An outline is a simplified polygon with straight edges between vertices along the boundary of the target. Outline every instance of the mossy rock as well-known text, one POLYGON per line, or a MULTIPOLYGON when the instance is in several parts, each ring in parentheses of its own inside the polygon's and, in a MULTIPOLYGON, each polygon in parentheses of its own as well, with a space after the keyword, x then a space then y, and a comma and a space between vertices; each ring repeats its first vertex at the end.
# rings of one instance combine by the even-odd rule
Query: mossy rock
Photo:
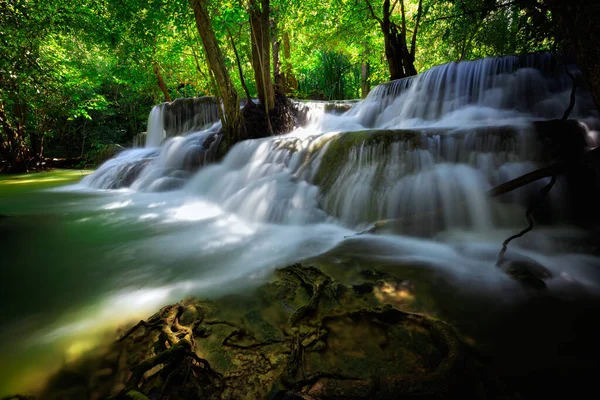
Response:
POLYGON ((212 301, 189 299, 175 305, 164 307, 161 311, 122 334, 106 354, 115 360, 114 352, 119 352, 119 362, 112 362, 113 376, 92 380, 99 372, 91 373, 87 384, 92 392, 124 398, 133 392, 149 398, 224 399, 249 399, 297 397, 304 398, 346 398, 350 399, 385 398, 392 393, 404 393, 410 398, 441 398, 445 396, 462 395, 479 385, 462 343, 455 332, 448 325, 422 315, 404 312, 385 303, 387 299, 377 296, 377 289, 386 284, 405 282, 387 274, 373 270, 365 272, 364 281, 372 285, 373 290, 358 294, 351 286, 339 283, 317 268, 296 264, 277 270, 271 282, 262 286, 254 296, 231 295, 212 301))

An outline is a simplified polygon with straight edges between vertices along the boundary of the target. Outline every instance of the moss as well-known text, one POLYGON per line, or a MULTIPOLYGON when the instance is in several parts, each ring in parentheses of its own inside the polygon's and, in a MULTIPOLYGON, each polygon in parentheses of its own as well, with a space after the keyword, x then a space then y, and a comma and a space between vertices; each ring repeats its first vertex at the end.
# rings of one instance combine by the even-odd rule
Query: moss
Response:
MULTIPOLYGON (((89 385, 95 393, 107 393, 115 387, 123 387, 118 398, 154 398, 168 392, 172 398, 211 399, 238 398, 243 399, 276 398, 287 393, 305 393, 331 388, 333 395, 316 397, 339 398, 341 393, 364 393, 354 398, 369 398, 371 389, 381 380, 398 381, 420 394, 438 390, 440 385, 456 376, 466 379, 464 365, 455 361, 463 355, 458 337, 448 326, 424 316, 404 312, 382 303, 373 290, 360 293, 317 268, 296 264, 276 271, 272 281, 259 289, 255 296, 229 296, 213 301, 189 299, 176 305, 165 307, 139 328, 143 334, 130 333, 107 351, 107 357, 119 349, 122 355, 113 376, 89 381, 89 385), (171 331, 173 338, 194 331, 193 339, 181 339, 170 346, 157 346, 166 331, 171 331), (144 374, 144 378, 131 383, 130 370, 139 378, 144 374), (325 385, 321 379, 331 380, 325 385)), ((377 289, 384 283, 403 281, 379 269, 372 268, 352 275, 377 289)), ((79 387, 88 382, 82 378, 77 381, 79 387)))
POLYGON ((130 400, 149 400, 149 398, 145 395, 137 391, 131 390, 132 391, 128 391, 125 395, 124 398, 130 400))

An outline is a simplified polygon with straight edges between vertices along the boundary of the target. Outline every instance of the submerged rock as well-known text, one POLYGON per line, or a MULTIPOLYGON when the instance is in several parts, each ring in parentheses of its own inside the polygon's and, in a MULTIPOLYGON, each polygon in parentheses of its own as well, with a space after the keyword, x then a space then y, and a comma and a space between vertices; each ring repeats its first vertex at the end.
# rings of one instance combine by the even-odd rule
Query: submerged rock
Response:
MULTIPOLYGON (((189 399, 282 399, 286 398, 325 399, 420 398, 485 397, 478 371, 454 330, 446 324, 422 315, 405 312, 391 306, 386 298, 376 294, 386 285, 388 294, 410 284, 374 270, 365 272, 364 290, 340 284, 318 269, 297 264, 276 271, 274 279, 260 288, 255 296, 232 295, 213 301, 191 299, 166 307, 126 332, 106 351, 106 355, 88 360, 85 368, 80 365, 77 387, 85 386, 94 398, 130 399, 134 398, 189 399)), ((58 398, 74 388, 50 384, 43 398, 58 398)))
POLYGON ((545 280, 552 278, 551 272, 546 268, 540 264, 532 260, 526 259, 518 259, 516 260, 510 260, 504 263, 500 266, 504 272, 516 280, 527 286, 537 289, 546 289, 546 285, 545 280))

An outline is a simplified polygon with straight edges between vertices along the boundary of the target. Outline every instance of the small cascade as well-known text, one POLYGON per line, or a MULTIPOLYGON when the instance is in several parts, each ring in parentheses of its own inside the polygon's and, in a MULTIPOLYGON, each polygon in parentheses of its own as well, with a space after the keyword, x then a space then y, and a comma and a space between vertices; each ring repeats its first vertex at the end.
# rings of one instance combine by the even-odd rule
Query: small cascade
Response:
POLYGON ((149 148, 158 147, 163 141, 166 137, 166 132, 164 126, 164 104, 159 104, 161 105, 154 106, 151 111, 148 118, 146 138, 144 147, 149 148))
MULTIPOLYGON (((491 187, 518 176, 523 169, 517 167, 527 165, 533 171, 540 154, 533 130, 527 125, 471 128, 456 128, 452 130, 431 129, 384 131, 361 131, 342 135, 332 140, 320 161, 321 165, 315 179, 321 190, 322 207, 349 226, 362 227, 381 220, 394 220, 402 232, 428 234, 447 229, 467 228, 480 231, 514 222, 509 209, 503 210, 500 204, 491 202, 486 192, 491 187)), ((524 206, 535 192, 535 188, 529 188, 514 203, 524 206)))
POLYGON ((504 120, 523 118, 552 119, 561 118, 568 105, 573 83, 566 72, 566 68, 571 72, 579 89, 576 93, 576 104, 570 118, 585 119, 596 113, 593 100, 585 87, 581 73, 574 64, 560 65, 550 53, 538 53, 525 56, 490 57, 473 61, 454 62, 435 67, 419 75, 379 85, 371 91, 366 100, 349 112, 357 117, 363 126, 381 128, 406 128, 432 124, 452 126, 463 120, 470 122, 493 123, 504 120))
POLYGON ((322 119, 325 114, 340 115, 345 113, 352 109, 358 102, 358 100, 321 101, 317 101, 293 100, 292 103, 296 110, 297 117, 299 120, 299 125, 310 125, 316 123, 322 119))
POLYGON ((146 134, 135 138, 134 150, 121 152, 118 157, 104 164, 96 171, 82 181, 83 185, 99 189, 113 189, 127 187, 143 191, 157 191, 172 190, 181 186, 198 167, 213 160, 220 138, 216 135, 220 126, 218 108, 214 98, 210 97, 178 99, 170 103, 159 104, 151 110, 148 120, 148 129, 146 134), (145 146, 140 145, 145 139, 145 146))
POLYGON ((197 132, 205 129, 219 120, 219 114, 216 102, 213 97, 202 97, 198 98, 179 98, 169 103, 163 103, 153 107, 149 115, 145 147, 159 147, 166 137, 180 136, 192 132, 197 132))

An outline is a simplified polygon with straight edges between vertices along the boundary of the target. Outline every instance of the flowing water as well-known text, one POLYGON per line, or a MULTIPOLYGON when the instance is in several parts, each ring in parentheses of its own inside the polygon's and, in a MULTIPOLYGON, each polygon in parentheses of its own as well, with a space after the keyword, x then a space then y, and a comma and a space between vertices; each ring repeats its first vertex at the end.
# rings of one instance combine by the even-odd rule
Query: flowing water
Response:
MULTIPOLYGON (((150 114, 145 147, 124 151, 77 184, 58 190, 15 194, 2 199, 0 211, 11 216, 0 221, 3 280, 1 285, 0 386, 8 390, 34 384, 36 363, 43 370, 93 345, 97 334, 127 321, 149 315, 160 306, 193 295, 208 297, 249 290, 268 279, 274 268, 305 260, 340 265, 386 265, 399 271, 406 269, 416 281, 443 280, 446 300, 466 293, 480 300, 514 304, 528 299, 529 292, 494 265, 502 240, 526 226, 525 207, 547 181, 543 180, 494 200, 486 194, 487 189, 541 166, 545 157, 536 139, 533 121, 560 118, 569 103, 572 81, 548 54, 525 57, 492 58, 437 67, 414 78, 377 86, 366 99, 342 114, 340 108, 301 102, 309 123, 287 135, 238 143, 220 163, 213 163, 219 125, 215 103, 205 99, 186 106, 158 105, 150 114), (382 234, 358 234, 381 220, 393 221, 382 234)), ((568 224, 569 210, 564 207, 567 188, 560 180, 550 195, 542 217, 556 222, 539 228, 511 244, 506 257, 544 266, 553 276, 546 281, 549 293, 564 299, 582 293, 595 297, 600 287, 600 258, 587 233, 568 224)), ((589 93, 579 88, 572 116, 586 126, 588 147, 596 147, 598 117, 589 93)), ((464 305, 448 306, 448 313, 458 318, 464 305)), ((580 84, 581 76, 574 66, 568 66, 580 84)), ((471 319, 465 309, 461 319, 471 319)))

